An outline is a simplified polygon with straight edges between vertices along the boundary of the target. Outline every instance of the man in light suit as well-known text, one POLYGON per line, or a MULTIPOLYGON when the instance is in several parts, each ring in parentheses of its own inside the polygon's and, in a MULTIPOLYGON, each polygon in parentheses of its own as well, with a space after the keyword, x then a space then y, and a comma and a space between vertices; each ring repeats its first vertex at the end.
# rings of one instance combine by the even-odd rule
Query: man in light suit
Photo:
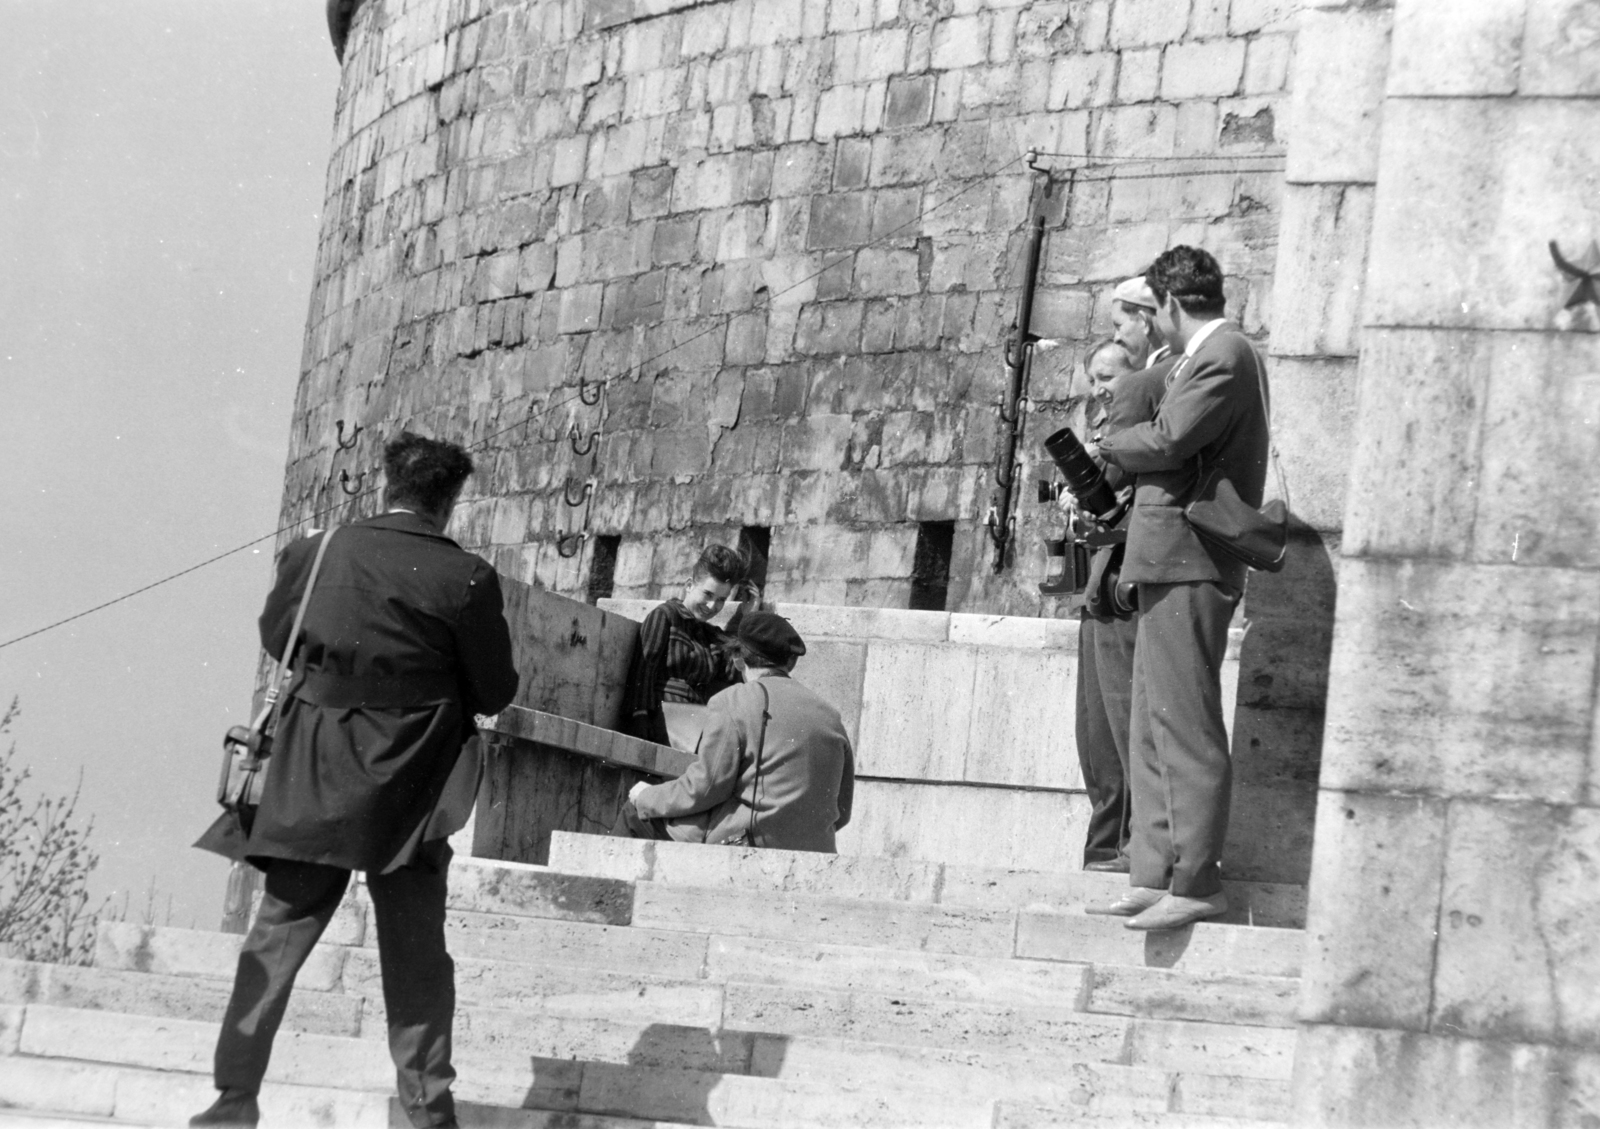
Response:
POLYGON ((1106 463, 1138 476, 1122 579, 1138 584, 1139 621, 1134 661, 1130 751, 1132 786, 1131 889, 1121 900, 1089 910, 1127 917, 1130 929, 1171 929, 1227 911, 1219 867, 1230 813, 1231 764, 1223 714, 1220 674, 1232 615, 1244 592, 1246 565, 1204 544, 1183 515, 1202 468, 1225 474, 1246 504, 1261 505, 1268 461, 1267 383, 1260 355, 1236 325, 1224 320, 1223 278, 1214 258, 1203 250, 1180 245, 1160 255, 1145 276, 1158 303, 1156 322, 1165 340, 1181 355, 1155 419, 1105 436, 1096 452, 1106 463))

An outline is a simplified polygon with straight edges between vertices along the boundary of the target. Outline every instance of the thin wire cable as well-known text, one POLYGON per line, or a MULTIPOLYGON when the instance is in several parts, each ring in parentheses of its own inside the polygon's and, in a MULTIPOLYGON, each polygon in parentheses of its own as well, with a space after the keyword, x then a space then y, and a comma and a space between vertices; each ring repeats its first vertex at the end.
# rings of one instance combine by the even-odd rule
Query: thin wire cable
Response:
MULTIPOLYGON (((376 492, 380 488, 372 486, 311 514, 234 548, 89 608, 0 643, 0 650, 45 633, 164 585, 282 534, 287 531, 376 492)), ((980 186, 999 177, 1027 158, 1024 153, 973 181, 948 197, 925 209, 912 218, 769 296, 766 303, 804 286, 853 258, 859 251, 891 239, 980 186)), ((637 373, 688 344, 723 329, 734 312, 715 315, 719 322, 640 361, 595 382, 603 387, 632 373, 637 373)), ((581 386, 564 397, 551 400, 536 413, 532 411, 515 423, 488 433, 465 448, 469 451, 482 449, 499 436, 544 420, 551 412, 578 397, 582 391, 581 386)))

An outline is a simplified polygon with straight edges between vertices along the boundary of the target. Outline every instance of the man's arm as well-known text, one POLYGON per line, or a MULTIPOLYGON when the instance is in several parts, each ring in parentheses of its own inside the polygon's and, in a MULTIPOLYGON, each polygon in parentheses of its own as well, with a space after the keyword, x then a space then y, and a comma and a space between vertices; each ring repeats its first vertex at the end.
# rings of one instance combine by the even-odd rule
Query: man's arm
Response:
POLYGON ((1124 471, 1135 474, 1178 469, 1189 463, 1199 451, 1218 438, 1232 421, 1234 412, 1230 395, 1236 375, 1231 359, 1220 351, 1211 351, 1211 355, 1190 359, 1167 392, 1156 418, 1107 436, 1099 445, 1098 453, 1107 462, 1124 471))
POLYGON ((278 558, 274 585, 258 620, 258 628, 262 646, 274 660, 282 660, 292 626, 322 531, 318 531, 287 546, 278 558))
POLYGON ((854 765, 853 750, 847 737, 845 743, 845 757, 838 795, 837 805, 839 817, 835 825, 835 830, 841 829, 849 823, 853 809, 854 765))
POLYGON ((667 744, 665 721, 660 717, 666 664, 671 636, 670 614, 662 604, 647 614, 640 627, 639 648, 630 683, 625 694, 625 723, 629 731, 660 743, 667 744))
POLYGON ((495 570, 480 559, 469 581, 466 604, 457 628, 457 649, 464 708, 468 715, 497 713, 512 701, 520 681, 513 660, 510 633, 504 617, 502 593, 495 570))
POLYGON ((640 816, 646 818, 673 818, 710 810, 727 800, 737 787, 743 745, 737 721, 728 708, 729 703, 718 698, 708 709, 705 727, 700 740, 695 761, 682 776, 670 781, 638 789, 631 797, 640 816))

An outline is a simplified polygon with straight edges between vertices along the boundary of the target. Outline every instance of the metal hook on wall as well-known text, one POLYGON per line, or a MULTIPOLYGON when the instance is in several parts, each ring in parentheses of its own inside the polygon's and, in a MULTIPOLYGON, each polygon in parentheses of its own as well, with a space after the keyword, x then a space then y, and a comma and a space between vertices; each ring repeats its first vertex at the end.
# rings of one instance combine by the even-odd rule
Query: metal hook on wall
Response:
POLYGON ((580 447, 580 441, 582 434, 574 418, 568 432, 568 437, 573 453, 581 457, 590 454, 596 447, 599 435, 598 431, 592 432, 588 435, 587 441, 580 447))
POLYGON ((579 553, 588 536, 587 530, 574 533, 560 534, 557 539, 557 552, 563 558, 570 559, 579 553))
POLYGON ((337 450, 350 450, 356 446, 358 436, 364 429, 362 425, 358 424, 353 427, 347 441, 344 435, 345 420, 336 420, 336 430, 337 436, 336 440, 337 450))
POLYGON ((595 480, 591 477, 583 483, 581 490, 575 498, 572 491, 572 480, 569 474, 564 486, 563 499, 567 506, 574 508, 584 505, 589 499, 595 486, 595 480))
POLYGON ((353 496, 361 493, 363 482, 367 474, 366 470, 355 475, 353 487, 351 477, 347 469, 341 469, 339 477, 339 482, 342 490, 348 496, 353 496))
POLYGON ((590 383, 584 378, 580 377, 579 399, 584 405, 593 406, 599 403, 605 387, 605 382, 601 380, 594 383, 592 396, 590 392, 590 383))

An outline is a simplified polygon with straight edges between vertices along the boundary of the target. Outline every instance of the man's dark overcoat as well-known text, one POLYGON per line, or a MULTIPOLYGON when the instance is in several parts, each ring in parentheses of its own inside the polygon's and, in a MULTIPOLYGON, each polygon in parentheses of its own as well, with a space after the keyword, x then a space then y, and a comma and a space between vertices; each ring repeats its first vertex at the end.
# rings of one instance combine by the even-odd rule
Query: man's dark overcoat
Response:
MULTIPOLYGON (((513 699, 518 683, 497 575, 492 567, 412 513, 398 511, 339 529, 330 544, 307 609, 304 634, 274 745, 263 799, 242 853, 253 862, 276 857, 382 874, 414 860, 465 741, 473 732, 473 715, 496 713, 513 699)), ((259 621, 262 644, 274 658, 281 658, 322 532, 289 545, 279 560, 276 582, 259 621)))

